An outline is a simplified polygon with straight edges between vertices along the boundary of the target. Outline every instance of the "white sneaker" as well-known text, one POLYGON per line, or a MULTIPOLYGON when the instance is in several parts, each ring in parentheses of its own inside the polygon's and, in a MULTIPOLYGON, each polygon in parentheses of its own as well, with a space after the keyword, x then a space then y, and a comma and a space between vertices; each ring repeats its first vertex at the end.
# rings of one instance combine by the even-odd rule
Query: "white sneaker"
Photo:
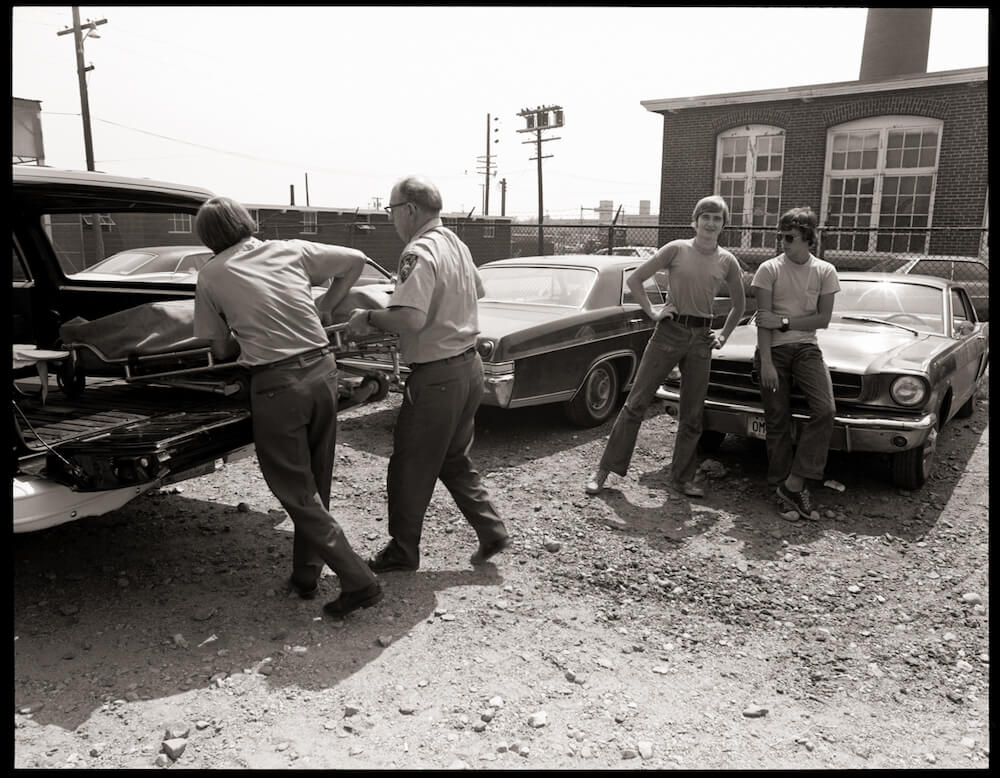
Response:
POLYGON ((585 490, 588 495, 594 495, 598 494, 603 490, 605 482, 609 473, 607 470, 602 469, 598 469, 586 483, 585 490))

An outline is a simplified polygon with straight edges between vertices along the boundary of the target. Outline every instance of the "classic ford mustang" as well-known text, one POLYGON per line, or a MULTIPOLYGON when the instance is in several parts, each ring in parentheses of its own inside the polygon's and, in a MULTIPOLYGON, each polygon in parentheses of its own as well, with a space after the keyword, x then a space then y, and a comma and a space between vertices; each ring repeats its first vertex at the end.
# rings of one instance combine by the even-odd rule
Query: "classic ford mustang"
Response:
MULTIPOLYGON (((976 391, 987 370, 989 357, 988 323, 979 322, 968 293, 962 284, 927 276, 845 272, 839 274, 841 292, 837 294, 830 328, 818 331, 818 340, 831 374, 837 410, 831 450, 881 452, 891 456, 892 483, 903 489, 922 487, 932 469, 938 432, 953 416, 968 417, 974 412, 976 391)), ((752 321, 736 328, 725 347, 713 355, 709 391, 704 410, 703 449, 712 450, 720 445, 726 434, 764 439, 765 425, 759 391, 759 378, 751 365, 756 345, 756 328, 752 321)), ((672 375, 657 394, 666 401, 668 414, 678 412, 679 375, 672 375)), ((792 390, 795 436, 806 409, 804 398, 792 390)))
MULTIPOLYGON (((560 402, 571 422, 580 426, 598 426, 612 415, 623 392, 629 387, 654 325, 633 299, 625 280, 644 258, 594 255, 564 255, 505 259, 484 264, 479 268, 486 294, 479 302, 480 339, 477 347, 483 359, 487 393, 483 404, 509 408, 560 402)), ((644 285, 653 305, 663 304, 665 295, 652 277, 644 285)))

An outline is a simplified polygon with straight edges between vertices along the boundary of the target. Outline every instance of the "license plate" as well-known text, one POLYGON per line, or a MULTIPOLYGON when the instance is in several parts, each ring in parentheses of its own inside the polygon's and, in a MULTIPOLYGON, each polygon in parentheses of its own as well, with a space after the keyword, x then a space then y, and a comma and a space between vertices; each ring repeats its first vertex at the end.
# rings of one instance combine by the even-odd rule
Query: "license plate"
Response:
POLYGON ((766 439, 766 428, 765 419, 761 416, 747 416, 747 436, 755 438, 762 439, 766 439))

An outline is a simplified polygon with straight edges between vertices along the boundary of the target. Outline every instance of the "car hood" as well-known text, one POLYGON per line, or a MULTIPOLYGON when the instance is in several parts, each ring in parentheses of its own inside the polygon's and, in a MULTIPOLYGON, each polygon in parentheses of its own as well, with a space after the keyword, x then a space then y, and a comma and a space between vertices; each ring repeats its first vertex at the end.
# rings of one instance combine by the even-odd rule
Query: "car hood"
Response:
POLYGON ((582 313, 579 309, 557 306, 526 305, 492 302, 480 302, 478 308, 480 336, 498 340, 515 332, 519 332, 536 326, 565 320, 582 313))
MULTIPOLYGON (((944 336, 923 332, 916 334, 893 326, 837 321, 816 333, 828 369, 854 373, 875 373, 883 371, 925 371, 932 356, 938 351, 954 341, 944 336)), ((720 359, 743 361, 752 360, 756 345, 757 327, 751 324, 736 327, 723 349, 714 353, 720 359)))

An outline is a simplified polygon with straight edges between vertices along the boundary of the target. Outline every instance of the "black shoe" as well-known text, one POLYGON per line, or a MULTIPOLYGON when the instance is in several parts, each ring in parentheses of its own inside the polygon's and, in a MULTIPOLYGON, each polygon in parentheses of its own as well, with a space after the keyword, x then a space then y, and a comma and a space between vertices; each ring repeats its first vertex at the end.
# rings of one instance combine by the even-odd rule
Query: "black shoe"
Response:
POLYGON ((319 583, 317 582, 310 587, 304 587, 298 584, 294 579, 290 577, 287 583, 289 590, 295 592, 302 600, 311 600, 315 598, 319 591, 319 583))
POLYGON ((777 487, 776 492, 779 502, 782 508, 787 511, 796 511, 801 518, 815 521, 820 517, 811 504, 811 496, 808 489, 804 488, 798 492, 790 491, 783 482, 777 487))
POLYGON ((338 618, 342 618, 360 608, 369 608, 381 601, 383 597, 383 592, 380 583, 376 581, 363 589, 351 591, 343 591, 338 598, 324 605, 323 609, 326 614, 338 618))
POLYGON ((508 536, 484 544, 482 542, 470 558, 470 563, 474 565, 484 564, 494 556, 513 546, 513 540, 508 536))
POLYGON ((414 571, 418 569, 418 565, 413 565, 397 556, 387 547, 382 549, 375 557, 367 561, 368 566, 373 572, 380 573, 399 571, 414 571))

